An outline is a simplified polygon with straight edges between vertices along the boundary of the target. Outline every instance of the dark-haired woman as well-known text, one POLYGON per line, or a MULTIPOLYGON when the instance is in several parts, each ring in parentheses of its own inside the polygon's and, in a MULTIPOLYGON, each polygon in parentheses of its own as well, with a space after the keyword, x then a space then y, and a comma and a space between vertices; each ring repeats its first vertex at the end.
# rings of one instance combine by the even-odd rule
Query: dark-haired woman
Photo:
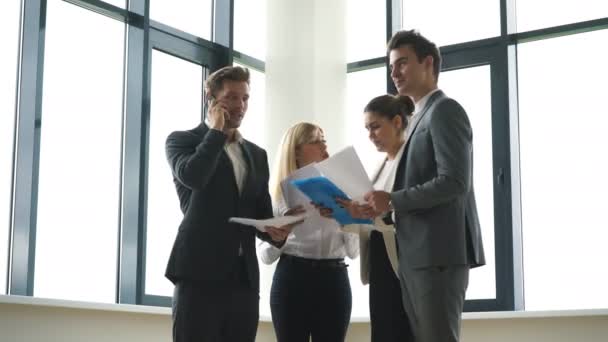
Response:
MULTIPOLYGON (((380 229, 360 232, 361 279, 364 284, 369 283, 369 299, 372 342, 414 341, 413 334, 403 307, 400 285, 398 277, 398 267, 397 248, 394 227, 390 224, 386 224, 381 218, 377 218, 373 224, 380 229)), ((370 141, 375 145, 378 151, 383 152, 387 155, 372 177, 372 182, 376 190, 393 191, 397 169, 404 151, 405 133, 409 118, 413 114, 414 104, 410 98, 404 96, 382 95, 371 100, 364 109, 364 120, 370 141)), ((352 211, 365 210, 363 206, 359 206, 355 203, 342 201, 343 205, 352 211)), ((352 216, 359 216, 354 211, 352 216)))

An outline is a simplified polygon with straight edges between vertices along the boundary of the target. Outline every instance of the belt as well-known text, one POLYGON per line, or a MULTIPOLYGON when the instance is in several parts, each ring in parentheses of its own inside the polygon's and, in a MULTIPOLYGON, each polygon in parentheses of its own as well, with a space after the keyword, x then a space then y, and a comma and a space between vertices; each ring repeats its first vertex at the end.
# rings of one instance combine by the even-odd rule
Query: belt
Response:
POLYGON ((349 266, 345 263, 343 258, 333 259, 312 259, 295 256, 287 254, 282 254, 280 258, 290 263, 297 264, 306 265, 313 268, 343 268, 349 266))

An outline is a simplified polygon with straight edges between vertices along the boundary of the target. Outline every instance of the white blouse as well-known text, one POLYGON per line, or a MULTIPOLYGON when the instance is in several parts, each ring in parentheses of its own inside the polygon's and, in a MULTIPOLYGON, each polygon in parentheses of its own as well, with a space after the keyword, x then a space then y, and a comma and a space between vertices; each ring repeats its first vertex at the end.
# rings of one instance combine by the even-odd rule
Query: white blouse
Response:
MULTIPOLYGON (((260 243, 260 256, 263 262, 267 264, 271 264, 278 259, 282 253, 305 258, 318 260, 321 259, 334 259, 343 258, 347 256, 352 259, 356 258, 359 254, 359 234, 343 232, 340 225, 333 219, 322 217, 317 209, 311 203, 304 206, 307 216, 303 223, 296 225, 292 232, 288 237, 286 242, 280 249, 266 242, 260 243)), ((288 210, 283 200, 278 206, 277 211, 282 214, 288 210)))

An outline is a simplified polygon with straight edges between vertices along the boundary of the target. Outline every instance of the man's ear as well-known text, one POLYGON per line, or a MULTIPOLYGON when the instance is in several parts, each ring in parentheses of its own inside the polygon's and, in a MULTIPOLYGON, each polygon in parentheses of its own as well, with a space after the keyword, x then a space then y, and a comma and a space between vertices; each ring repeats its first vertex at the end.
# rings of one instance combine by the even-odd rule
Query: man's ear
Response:
POLYGON ((429 55, 425 57, 424 60, 425 67, 433 69, 434 61, 434 57, 431 55, 429 55))

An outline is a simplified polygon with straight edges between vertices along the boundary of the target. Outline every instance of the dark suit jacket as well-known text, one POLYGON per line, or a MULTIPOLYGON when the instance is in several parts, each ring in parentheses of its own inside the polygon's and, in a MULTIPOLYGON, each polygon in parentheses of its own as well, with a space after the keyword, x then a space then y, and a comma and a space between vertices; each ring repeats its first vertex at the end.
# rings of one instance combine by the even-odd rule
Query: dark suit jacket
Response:
POLYGON ((408 268, 419 268, 433 266, 462 265, 479 266, 485 264, 479 221, 477 213, 473 184, 473 140, 472 129, 466 112, 459 104, 439 90, 431 95, 424 108, 412 119, 408 128, 404 153, 397 171, 394 191, 391 196, 395 210, 397 240, 399 245, 400 263, 407 263, 408 268))
POLYGON ((245 217, 259 219, 272 217, 272 206, 268 188, 269 171, 266 152, 255 144, 243 139, 241 145, 247 168, 246 178, 240 196, 231 161, 224 149, 226 134, 202 124, 196 128, 188 131, 177 131, 170 134, 166 142, 166 155, 171 168, 182 211, 184 216, 179 228, 165 273, 166 277, 174 283, 183 279, 195 281, 205 288, 218 289, 230 287, 233 273, 238 269, 239 257, 239 246, 241 246, 250 282, 253 288, 259 290, 259 271, 255 248, 255 238, 257 233, 261 239, 269 241, 269 235, 259 233, 255 228, 227 222, 230 217, 245 217))

